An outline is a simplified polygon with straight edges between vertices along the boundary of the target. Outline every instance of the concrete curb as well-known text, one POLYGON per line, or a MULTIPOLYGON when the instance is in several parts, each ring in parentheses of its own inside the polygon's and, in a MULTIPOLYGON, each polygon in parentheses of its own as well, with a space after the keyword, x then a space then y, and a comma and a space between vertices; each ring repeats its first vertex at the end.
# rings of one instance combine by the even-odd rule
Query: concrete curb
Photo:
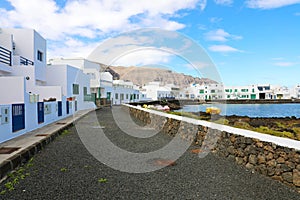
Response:
MULTIPOLYGON (((54 127, 53 130, 49 130, 52 132, 45 136, 41 136, 41 138, 36 142, 27 146, 23 146, 21 150, 14 154, 10 155, 7 159, 0 161, 0 182, 1 182, 7 178, 7 174, 28 161, 36 154, 40 151, 47 145, 53 141, 59 136, 60 136, 63 131, 73 126, 76 121, 77 121, 86 115, 95 110, 89 110, 78 115, 75 114, 66 118, 54 122, 45 126, 57 126, 56 124, 57 122, 69 120, 64 124, 60 125, 60 126, 57 130, 57 127, 54 127)), ((22 135, 23 137, 27 134, 28 138, 33 137, 37 134, 29 134, 30 132, 22 135)), ((19 137, 18 137, 8 141, 11 143, 19 139, 19 137)), ((39 129, 39 133, 40 132, 46 127, 43 127, 39 129)), ((36 132, 36 130, 32 131, 32 132, 36 132)))

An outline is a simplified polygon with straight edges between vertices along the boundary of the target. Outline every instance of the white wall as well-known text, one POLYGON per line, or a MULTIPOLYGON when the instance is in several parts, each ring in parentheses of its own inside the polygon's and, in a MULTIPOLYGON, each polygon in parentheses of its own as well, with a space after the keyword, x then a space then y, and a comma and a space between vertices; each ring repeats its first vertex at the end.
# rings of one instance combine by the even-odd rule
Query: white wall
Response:
POLYGON ((62 94, 63 96, 67 96, 68 95, 67 90, 67 69, 66 65, 48 65, 46 69, 46 81, 48 86, 61 86, 62 88, 62 94))
POLYGON ((12 49, 12 35, 8 33, 4 33, 1 28, 0 30, 0 46, 3 46, 1 47, 8 49, 6 50, 12 51, 13 47, 12 49))
POLYGON ((26 66, 20 65, 22 66, 12 66, 12 70, 13 70, 11 75, 14 76, 21 76, 25 78, 26 86, 26 91, 29 93, 35 86, 36 81, 35 78, 35 71, 34 66, 28 65, 30 66, 26 66))
POLYGON ((95 104, 92 102, 84 101, 84 99, 83 88, 86 87, 87 89, 88 94, 90 94, 90 80, 89 76, 83 73, 83 71, 73 67, 69 66, 67 66, 67 97, 70 97, 75 96, 76 100, 77 100, 78 110, 95 108, 95 104), (73 94, 73 84, 78 84, 79 86, 79 94, 73 94))
POLYGON ((60 86, 36 86, 30 91, 34 94, 39 94, 39 97, 40 101, 43 101, 43 99, 56 98, 56 101, 61 101, 62 99, 62 87, 60 86))
POLYGON ((3 104, 23 103, 24 103, 25 99, 24 95, 25 93, 25 81, 23 77, 19 77, 13 76, 15 77, 0 77, 0 92, 1 96, 0 101, 0 105, 3 104))
POLYGON ((46 54, 46 40, 39 34, 35 31, 34 32, 34 47, 33 51, 34 55, 34 59, 35 71, 36 79, 42 81, 46 81, 46 63, 47 59, 46 54), (38 60, 37 54, 38 51, 42 52, 43 56, 42 57, 42 61, 38 60))

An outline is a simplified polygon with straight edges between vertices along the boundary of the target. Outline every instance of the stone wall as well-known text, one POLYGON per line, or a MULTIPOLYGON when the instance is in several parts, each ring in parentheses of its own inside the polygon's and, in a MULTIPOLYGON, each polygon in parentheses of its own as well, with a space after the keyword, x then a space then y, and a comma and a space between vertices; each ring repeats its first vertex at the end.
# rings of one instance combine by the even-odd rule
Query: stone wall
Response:
MULTIPOLYGON (((230 159, 240 165, 245 166, 248 170, 253 170, 294 187, 300 192, 300 153, 299 149, 290 148, 281 146, 272 142, 265 141, 255 138, 246 137, 239 134, 238 131, 232 133, 211 128, 191 122, 188 120, 180 120, 179 116, 166 115, 165 113, 159 114, 158 112, 154 113, 144 109, 136 108, 130 105, 129 109, 132 116, 142 121, 152 127, 162 131, 167 134, 173 136, 177 134, 183 139, 190 141, 199 146, 201 151, 210 151, 220 156, 230 159)), ((190 121, 196 121, 194 120, 190 119, 190 121)))

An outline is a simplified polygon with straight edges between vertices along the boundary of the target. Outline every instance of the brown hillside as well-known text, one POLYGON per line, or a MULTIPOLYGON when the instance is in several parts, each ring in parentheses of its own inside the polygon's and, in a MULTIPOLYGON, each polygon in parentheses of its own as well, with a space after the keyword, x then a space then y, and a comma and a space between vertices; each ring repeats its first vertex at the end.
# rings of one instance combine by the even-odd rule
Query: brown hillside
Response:
POLYGON ((114 76, 116 79, 129 80, 133 82, 135 84, 142 86, 147 83, 153 81, 159 81, 163 83, 164 84, 172 84, 176 85, 180 87, 185 87, 193 83, 199 84, 208 83, 216 83, 215 81, 205 78, 191 77, 193 76, 182 74, 184 73, 177 73, 170 70, 158 68, 142 67, 132 67, 110 66, 110 71, 113 70, 120 77, 116 76, 114 76))

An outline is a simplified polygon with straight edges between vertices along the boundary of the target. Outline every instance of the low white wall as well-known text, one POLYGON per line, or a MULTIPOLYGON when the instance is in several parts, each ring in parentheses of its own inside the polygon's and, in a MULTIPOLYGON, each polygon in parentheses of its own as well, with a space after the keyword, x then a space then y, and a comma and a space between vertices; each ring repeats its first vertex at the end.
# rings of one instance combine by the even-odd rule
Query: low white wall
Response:
POLYGON ((257 139, 261 141, 273 143, 280 146, 291 148, 298 150, 300 150, 300 141, 295 140, 286 138, 278 137, 266 134, 264 134, 248 130, 237 128, 211 122, 200 120, 169 114, 162 112, 143 108, 130 105, 126 104, 124 104, 124 105, 135 109, 144 111, 153 114, 164 117, 182 121, 185 122, 196 125, 199 125, 210 128, 215 129, 229 133, 246 137, 257 139))
POLYGON ((34 94, 39 94, 39 100, 42 101, 44 100, 42 99, 56 98, 56 101, 61 101, 62 99, 62 90, 61 86, 37 86, 33 88, 32 87, 31 92, 34 94))
POLYGON ((25 91, 24 90, 25 86, 25 82, 23 77, 0 77, 0 97, 1 95, 0 101, 0 105, 2 104, 6 104, 23 103, 24 101, 24 95, 25 91))

